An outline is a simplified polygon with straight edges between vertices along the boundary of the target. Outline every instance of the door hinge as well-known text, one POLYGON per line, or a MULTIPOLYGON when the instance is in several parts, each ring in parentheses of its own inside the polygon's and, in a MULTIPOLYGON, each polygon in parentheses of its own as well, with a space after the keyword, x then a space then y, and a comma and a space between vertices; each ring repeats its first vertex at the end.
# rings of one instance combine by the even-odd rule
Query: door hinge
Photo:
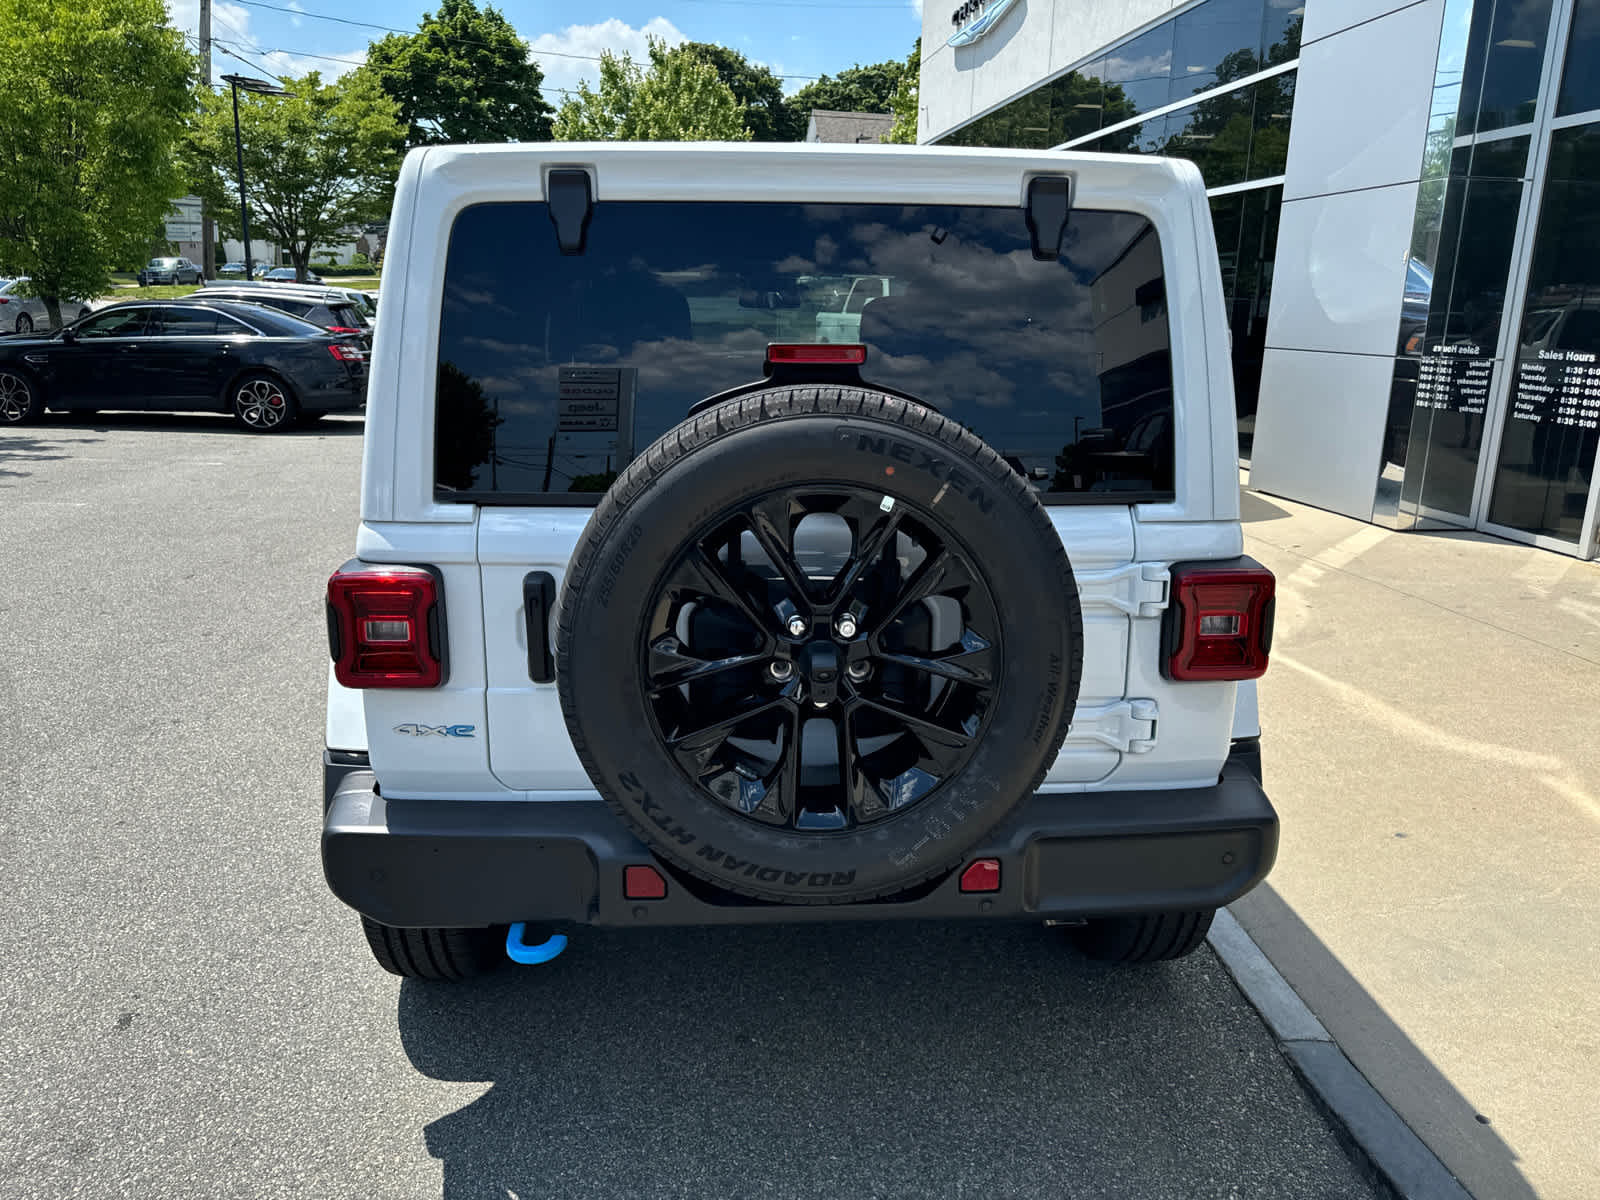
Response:
POLYGON ((1124 566, 1107 570, 1074 572, 1080 595, 1080 602, 1085 607, 1109 607, 1117 609, 1132 617, 1154 617, 1167 607, 1170 574, 1166 565, 1158 563, 1131 563, 1124 566))
POLYGON ((1154 749, 1156 736, 1157 703, 1149 698, 1119 701, 1104 705, 1078 708, 1069 727, 1068 741, 1096 741, 1124 753, 1143 753, 1154 749))

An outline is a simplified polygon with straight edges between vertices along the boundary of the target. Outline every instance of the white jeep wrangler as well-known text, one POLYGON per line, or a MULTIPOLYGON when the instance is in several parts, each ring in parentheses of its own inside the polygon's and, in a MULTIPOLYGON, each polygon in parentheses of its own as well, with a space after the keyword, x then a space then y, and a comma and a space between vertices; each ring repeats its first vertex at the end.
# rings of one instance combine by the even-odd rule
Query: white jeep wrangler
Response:
POLYGON ((1200 174, 1183 161, 959 149, 689 144, 430 147, 407 157, 396 194, 369 394, 357 555, 329 580, 330 678, 322 861, 332 891, 359 912, 380 965, 404 976, 439 980, 553 955, 570 927, 967 917, 1051 921, 1101 958, 1145 962, 1189 953, 1203 938, 1214 910, 1257 884, 1275 860, 1278 821, 1261 787, 1254 680, 1267 668, 1273 576, 1241 553, 1233 393, 1218 262, 1200 174), (819 343, 816 318, 849 278, 876 281, 853 342, 819 343))

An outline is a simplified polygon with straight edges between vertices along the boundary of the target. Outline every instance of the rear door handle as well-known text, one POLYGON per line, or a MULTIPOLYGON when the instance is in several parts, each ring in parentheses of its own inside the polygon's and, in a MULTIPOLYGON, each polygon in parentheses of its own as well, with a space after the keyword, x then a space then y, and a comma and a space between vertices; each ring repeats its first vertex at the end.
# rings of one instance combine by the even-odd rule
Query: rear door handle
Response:
POLYGON ((524 577, 523 588, 529 676, 533 682, 548 683, 555 680, 553 656, 550 649, 549 621, 555 598, 554 577, 547 571, 532 571, 524 577))

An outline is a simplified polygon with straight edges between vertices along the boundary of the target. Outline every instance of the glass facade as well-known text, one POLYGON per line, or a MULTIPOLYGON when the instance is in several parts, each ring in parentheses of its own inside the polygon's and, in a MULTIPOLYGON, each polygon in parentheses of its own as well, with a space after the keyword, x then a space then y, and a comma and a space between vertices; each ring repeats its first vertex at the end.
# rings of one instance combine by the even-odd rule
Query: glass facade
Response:
POLYGON ((1473 526, 1545 539, 1579 549, 1592 496, 1600 428, 1600 0, 1450 0, 1446 13, 1403 304, 1384 453, 1385 478, 1402 469, 1397 514, 1402 522, 1473 526), (1568 34, 1557 80, 1543 78, 1551 38, 1568 34))
POLYGON ((1577 542, 1594 473, 1600 430, 1600 122, 1558 130, 1553 135, 1529 280, 1525 292, 1510 399, 1493 482, 1489 518, 1492 523, 1569 542, 1577 542))
POLYGON ((1198 165, 1209 189, 1236 188, 1256 180, 1273 181, 1212 198, 1212 211, 1229 313, 1241 453, 1248 456, 1252 445, 1282 189, 1274 180, 1285 172, 1303 13, 1303 0, 1206 0, 939 139, 939 144, 1045 149, 1070 145, 1072 150, 1163 155, 1190 159, 1198 165), (1252 79, 1273 68, 1289 68, 1264 78, 1252 79))

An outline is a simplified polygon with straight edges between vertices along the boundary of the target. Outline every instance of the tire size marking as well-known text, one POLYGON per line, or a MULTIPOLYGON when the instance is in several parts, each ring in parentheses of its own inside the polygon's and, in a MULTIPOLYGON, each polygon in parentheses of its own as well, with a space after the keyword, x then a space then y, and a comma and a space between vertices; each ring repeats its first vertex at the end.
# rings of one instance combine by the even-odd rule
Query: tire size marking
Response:
POLYGON ((940 499, 950 487, 964 494, 985 515, 993 510, 994 501, 978 481, 967 476, 956 463, 937 457, 926 450, 887 436, 880 437, 840 428, 837 439, 846 444, 853 443, 855 450, 889 458, 917 468, 945 486, 939 490, 940 499))
POLYGON ((1060 687, 1062 660, 1058 654, 1052 653, 1048 655, 1048 678, 1046 686, 1045 700, 1038 719, 1032 732, 1032 740, 1036 746, 1042 742, 1049 727, 1051 715, 1055 707, 1057 697, 1060 687))
POLYGON ((629 530, 621 544, 605 564, 602 579, 598 587, 597 600, 602 608, 608 607, 609 601, 618 576, 632 550, 642 538, 644 534, 643 527, 636 523, 629 530))
POLYGON ((891 855, 891 862, 898 867, 909 867, 917 861, 924 847, 930 843, 940 841, 949 836, 953 829, 972 815, 979 808, 979 799, 975 796, 969 796, 964 800, 958 796, 951 796, 944 801, 939 810, 926 816, 923 821, 923 835, 907 849, 891 855))

